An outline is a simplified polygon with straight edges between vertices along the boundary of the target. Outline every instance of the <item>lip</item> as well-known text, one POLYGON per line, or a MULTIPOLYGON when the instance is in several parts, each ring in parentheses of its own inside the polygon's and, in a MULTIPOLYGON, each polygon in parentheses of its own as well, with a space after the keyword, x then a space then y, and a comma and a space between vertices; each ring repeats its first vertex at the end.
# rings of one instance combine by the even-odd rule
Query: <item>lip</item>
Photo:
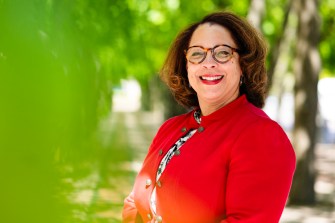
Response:
POLYGON ((209 85, 213 85, 217 84, 222 81, 222 80, 224 77, 224 75, 210 75, 207 74, 203 75, 199 77, 202 83, 209 85))

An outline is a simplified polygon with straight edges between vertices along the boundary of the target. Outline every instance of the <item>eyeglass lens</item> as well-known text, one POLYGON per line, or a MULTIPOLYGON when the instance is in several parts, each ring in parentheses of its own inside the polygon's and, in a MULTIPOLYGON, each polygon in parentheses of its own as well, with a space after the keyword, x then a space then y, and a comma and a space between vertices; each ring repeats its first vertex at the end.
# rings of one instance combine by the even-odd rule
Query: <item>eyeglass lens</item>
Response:
POLYGON ((222 63, 223 63, 229 60, 231 57, 233 53, 233 51, 230 47, 226 46, 218 46, 211 49, 205 49, 201 47, 192 47, 187 50, 186 57, 191 63, 193 63, 197 64, 203 62, 206 57, 207 53, 207 51, 211 51, 212 55, 212 56, 217 62, 222 63))

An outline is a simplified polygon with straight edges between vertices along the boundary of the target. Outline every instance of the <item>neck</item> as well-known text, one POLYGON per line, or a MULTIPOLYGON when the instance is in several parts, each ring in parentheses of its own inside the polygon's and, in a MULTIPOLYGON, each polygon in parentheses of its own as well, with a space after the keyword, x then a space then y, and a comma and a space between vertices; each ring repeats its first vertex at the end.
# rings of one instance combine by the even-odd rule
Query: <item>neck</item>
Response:
POLYGON ((209 115, 214 112, 218 110, 226 105, 226 103, 214 105, 212 105, 204 103, 198 103, 200 104, 201 114, 201 115, 205 116, 209 115))
POLYGON ((201 111, 201 115, 205 116, 209 115, 214 112, 218 110, 231 102, 238 98, 239 95, 235 95, 237 96, 232 97, 229 99, 225 101, 218 103, 209 103, 205 101, 199 99, 199 104, 201 111))

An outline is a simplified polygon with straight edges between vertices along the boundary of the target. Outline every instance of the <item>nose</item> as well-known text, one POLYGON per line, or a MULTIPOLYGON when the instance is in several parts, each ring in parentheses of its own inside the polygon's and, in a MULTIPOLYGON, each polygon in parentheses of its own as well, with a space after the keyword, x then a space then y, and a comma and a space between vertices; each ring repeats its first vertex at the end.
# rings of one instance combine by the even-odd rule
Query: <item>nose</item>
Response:
POLYGON ((205 59, 202 63, 203 67, 206 68, 215 68, 217 66, 217 62, 215 61, 213 57, 212 52, 208 51, 205 59))

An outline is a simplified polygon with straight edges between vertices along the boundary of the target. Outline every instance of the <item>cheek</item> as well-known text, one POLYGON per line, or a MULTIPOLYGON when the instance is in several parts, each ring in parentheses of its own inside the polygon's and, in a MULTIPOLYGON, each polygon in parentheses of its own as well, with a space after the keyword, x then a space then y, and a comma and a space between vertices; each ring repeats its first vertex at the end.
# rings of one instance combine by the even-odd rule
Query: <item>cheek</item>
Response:
POLYGON ((187 68, 188 77, 191 78, 195 75, 196 71, 195 67, 191 65, 188 65, 187 68))
POLYGON ((238 62, 237 64, 237 62, 233 60, 230 62, 233 67, 235 67, 234 70, 235 68, 236 72, 242 75, 242 71, 240 66, 238 62))
POLYGON ((190 66, 187 71, 187 74, 188 80, 192 87, 193 85, 194 87, 194 85, 196 82, 197 77, 196 72, 196 70, 190 66))
POLYGON ((188 78, 189 82, 192 82, 195 78, 195 77, 192 72, 188 72, 188 78))

